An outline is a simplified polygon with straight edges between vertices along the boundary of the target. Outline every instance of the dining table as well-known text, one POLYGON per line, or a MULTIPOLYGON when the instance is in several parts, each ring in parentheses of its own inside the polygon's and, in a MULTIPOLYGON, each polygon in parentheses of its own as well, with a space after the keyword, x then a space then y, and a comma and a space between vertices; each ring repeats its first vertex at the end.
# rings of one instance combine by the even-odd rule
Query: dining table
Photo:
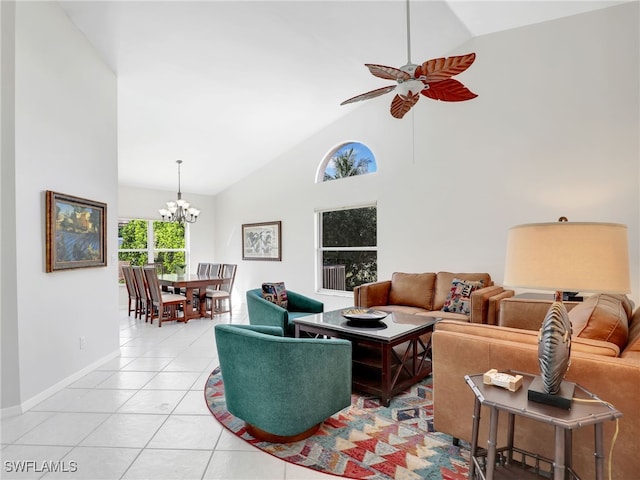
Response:
POLYGON ((213 276, 207 275, 189 274, 181 275, 175 274, 163 274, 158 276, 159 282, 164 290, 168 290, 171 286, 177 294, 181 289, 185 288, 185 295, 187 299, 187 308, 185 313, 185 320, 200 318, 206 316, 206 289, 209 287, 215 287, 223 284, 225 277, 214 275, 213 276), (194 304, 194 293, 197 291, 198 304, 194 304))

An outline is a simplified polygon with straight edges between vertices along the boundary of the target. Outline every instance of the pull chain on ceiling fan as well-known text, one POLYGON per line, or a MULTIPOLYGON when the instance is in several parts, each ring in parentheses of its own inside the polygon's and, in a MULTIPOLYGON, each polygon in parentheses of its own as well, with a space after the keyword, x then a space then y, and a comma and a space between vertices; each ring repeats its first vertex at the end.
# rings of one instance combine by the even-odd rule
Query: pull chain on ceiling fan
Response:
POLYGON ((397 84, 384 87, 355 96, 342 102, 341 105, 352 103, 377 97, 390 92, 395 92, 390 109, 392 115, 396 118, 402 118, 418 101, 421 94, 431 99, 451 102, 469 100, 478 96, 461 83, 451 77, 466 70, 475 61, 475 53, 444 58, 439 58, 426 61, 420 65, 416 65, 411 62, 410 15, 410 9, 409 0, 406 0, 407 29, 407 64, 399 68, 391 67, 375 64, 364 64, 374 76, 388 80, 395 80, 397 84))

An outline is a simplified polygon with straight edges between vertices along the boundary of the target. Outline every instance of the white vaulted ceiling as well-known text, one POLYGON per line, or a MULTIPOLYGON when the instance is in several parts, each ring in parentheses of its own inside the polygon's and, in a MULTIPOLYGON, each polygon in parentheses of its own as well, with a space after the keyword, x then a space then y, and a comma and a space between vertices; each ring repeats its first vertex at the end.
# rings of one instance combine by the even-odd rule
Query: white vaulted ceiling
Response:
MULTIPOLYGON (((399 67, 407 61, 405 0, 372 1, 358 0, 344 1, 209 1, 65 1, 59 3, 117 75, 118 83, 118 130, 119 182, 124 185, 175 190, 177 181, 175 159, 182 159, 182 191, 203 194, 216 194, 345 114, 358 105, 339 106, 342 100, 386 84, 371 76, 363 63, 375 63, 399 67)), ((437 1, 411 0, 411 50, 414 63, 447 55, 472 37, 620 4, 624 1, 437 1)))

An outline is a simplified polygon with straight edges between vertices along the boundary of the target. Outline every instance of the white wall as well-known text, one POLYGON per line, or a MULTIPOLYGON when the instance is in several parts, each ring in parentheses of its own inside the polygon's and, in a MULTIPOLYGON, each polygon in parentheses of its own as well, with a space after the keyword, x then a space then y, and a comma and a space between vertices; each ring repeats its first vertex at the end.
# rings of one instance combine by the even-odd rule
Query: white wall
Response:
POLYGON ((0 306, 1 375, 2 383, 0 406, 9 405, 14 406, 20 404, 20 386, 19 369, 14 367, 19 364, 17 299, 17 286, 15 280, 17 273, 15 254, 16 248, 15 223, 16 219, 15 198, 15 57, 14 53, 15 41, 15 4, 11 2, 0 2, 0 9, 0 48, 0 76, 0 142, 1 146, 0 181, 0 216, 2 227, 0 231, 0 306))
POLYGON ((236 282, 236 297, 266 281, 284 280, 289 288, 321 299, 327 309, 348 306, 352 299, 315 294, 314 252, 315 238, 314 209, 378 202, 379 279, 388 279, 393 271, 488 271, 497 283, 502 283, 507 228, 520 223, 555 221, 564 214, 571 221, 602 221, 628 224, 633 298, 639 301, 640 225, 639 67, 638 2, 599 11, 477 38, 449 55, 477 52, 477 62, 457 78, 480 96, 469 102, 445 103, 423 98, 402 121, 389 115, 390 94, 352 107, 347 115, 267 166, 216 197, 216 257, 226 256, 239 264, 236 282), (346 140, 362 141, 373 150, 380 168, 377 174, 314 185, 316 168, 328 150, 346 140), (283 262, 241 261, 241 223, 283 220, 283 262))
MULTIPOLYGON (((8 299, 15 305, 17 330, 12 338, 2 337, 2 347, 17 346, 18 363, 12 365, 14 382, 7 387, 20 389, 7 405, 3 396, 3 413, 9 409, 28 408, 54 389, 119 351, 119 324, 117 294, 117 264, 112 262, 117 246, 117 177, 116 78, 55 2, 18 2, 15 6, 15 162, 15 193, 8 208, 15 212, 15 246, 12 252, 6 251, 3 241, 3 253, 13 257, 17 266, 15 274, 16 296, 8 299), (107 249, 109 266, 45 273, 45 190, 51 190, 107 203, 107 249), (86 348, 80 349, 80 336, 86 339, 86 348)), ((3 237, 10 225, 3 214, 3 237)), ((3 389, 8 386, 2 376, 3 389)), ((6 160, 3 155, 3 173, 6 160)))

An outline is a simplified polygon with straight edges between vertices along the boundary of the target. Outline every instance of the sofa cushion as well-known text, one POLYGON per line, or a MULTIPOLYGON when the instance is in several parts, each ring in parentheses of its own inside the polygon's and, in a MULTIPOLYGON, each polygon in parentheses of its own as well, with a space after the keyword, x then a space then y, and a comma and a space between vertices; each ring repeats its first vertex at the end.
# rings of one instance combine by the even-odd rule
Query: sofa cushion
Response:
POLYGON ((492 284, 490 275, 487 273, 454 273, 440 271, 437 275, 435 289, 435 293, 431 310, 441 310, 448 297, 454 278, 456 278, 467 281, 477 281, 481 280, 484 282, 484 286, 491 286, 492 284))
POLYGON ((463 280, 456 278, 454 278, 447 298, 442 308, 443 312, 457 313, 469 315, 471 311, 471 296, 472 292, 484 286, 484 282, 481 280, 477 281, 463 280))
POLYGON ((394 272, 392 276, 390 292, 389 293, 389 304, 396 305, 403 305, 423 308, 427 310, 432 310, 433 294, 436 276, 436 273, 408 273, 394 272))
POLYGON ((572 324, 573 335, 580 338, 586 338, 611 342, 623 350, 627 344, 629 331, 627 311, 620 296, 604 294, 597 294, 587 298, 568 313, 572 324))
POLYGON ((262 283, 262 298, 283 308, 287 309, 288 303, 288 299, 286 290, 284 282, 275 282, 271 283, 262 283))

